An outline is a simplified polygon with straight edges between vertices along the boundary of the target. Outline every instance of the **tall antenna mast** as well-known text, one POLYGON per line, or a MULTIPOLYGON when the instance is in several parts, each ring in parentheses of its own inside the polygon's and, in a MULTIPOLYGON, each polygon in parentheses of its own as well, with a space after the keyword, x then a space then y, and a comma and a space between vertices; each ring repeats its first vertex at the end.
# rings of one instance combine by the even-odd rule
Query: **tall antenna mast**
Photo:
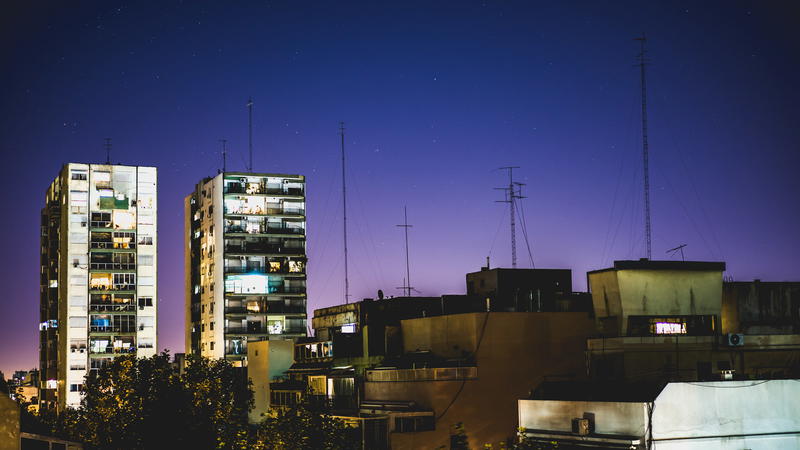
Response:
POLYGON ((408 237, 408 228, 414 227, 408 223, 407 216, 407 208, 408 207, 404 206, 404 223, 396 226, 404 228, 405 240, 406 267, 406 277, 404 280, 404 285, 402 288, 405 292, 406 296, 410 297, 412 288, 410 278, 409 252, 408 237))
POLYGON ((110 153, 112 145, 111 142, 111 138, 105 138, 105 143, 104 145, 107 153, 106 164, 110 165, 111 164, 110 157, 110 153))
POLYGON ((226 157, 227 151, 226 146, 227 140, 225 139, 221 139, 218 141, 222 143, 222 159, 223 163, 222 172, 225 173, 226 171, 226 157))
POLYGON ((518 166, 508 166, 499 168, 501 170, 508 170, 509 178, 509 187, 497 188, 494 189, 506 191, 506 199, 496 202, 509 203, 510 205, 510 217, 511 239, 512 269, 517 267, 516 249, 515 224, 516 220, 515 215, 515 200, 521 197, 516 191, 513 179, 513 169, 520 167, 518 166))
POLYGON ((348 265, 347 233, 347 214, 346 191, 346 181, 344 135, 344 122, 340 122, 341 149, 342 169, 342 188, 343 210, 343 223, 344 261, 345 303, 349 303, 349 288, 348 265))
POLYGON ((249 173, 253 171, 253 158, 252 135, 252 117, 253 101, 251 97, 250 97, 247 104, 248 110, 248 115, 249 137, 248 141, 249 155, 249 165, 247 169, 249 173))
POLYGON ((649 166, 649 154, 647 124, 646 85, 646 78, 645 67, 647 63, 646 56, 646 38, 643 32, 641 37, 634 39, 640 42, 640 52, 637 57, 639 61, 641 85, 642 115, 643 163, 644 185, 644 203, 645 225, 646 253, 647 258, 651 260, 651 239, 652 235, 651 230, 650 195, 649 166))

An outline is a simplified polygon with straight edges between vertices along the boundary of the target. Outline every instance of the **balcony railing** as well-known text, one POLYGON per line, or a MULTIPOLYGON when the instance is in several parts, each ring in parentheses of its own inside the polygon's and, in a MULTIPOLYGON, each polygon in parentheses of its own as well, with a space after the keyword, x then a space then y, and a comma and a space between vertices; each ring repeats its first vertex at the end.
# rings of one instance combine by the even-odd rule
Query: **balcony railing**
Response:
POLYGON ((284 208, 268 207, 263 210, 259 208, 253 209, 240 209, 225 211, 225 215, 304 215, 306 211, 302 208, 284 208))
POLYGON ((268 302, 266 308, 261 308, 257 311, 250 310, 245 306, 229 306, 224 309, 224 314, 263 314, 286 313, 306 313, 306 305, 287 305, 282 302, 268 302))
POLYGON ((225 252, 234 253, 258 253, 275 254, 298 255, 304 254, 305 250, 303 247, 289 247, 277 245, 255 244, 238 245, 234 244, 225 244, 225 252))
POLYGON ((89 332, 106 333, 132 333, 136 332, 136 325, 117 325, 103 326, 91 325, 89 332))
POLYGON ((405 369, 393 369, 371 370, 366 370, 366 381, 371 382, 439 381, 458 380, 473 379, 477 378, 477 367, 457 367, 435 368, 405 369))
POLYGON ((116 284, 111 286, 105 285, 100 285, 90 286, 89 290, 92 291, 132 291, 136 289, 136 284, 116 284))
POLYGON ((252 227, 246 230, 244 227, 235 225, 225 227, 225 233, 257 234, 293 234, 295 235, 304 234, 304 228, 298 227, 270 227, 266 226, 252 227))
POLYGON ((282 268, 279 270, 270 269, 269 267, 261 266, 226 266, 224 272, 233 274, 244 273, 251 273, 272 274, 285 275, 289 274, 298 275, 304 275, 304 272, 291 271, 287 268, 282 268))
POLYGON ((94 348, 90 349, 90 354, 129 354, 136 353, 136 347, 131 346, 127 348, 119 347, 107 346, 103 348, 94 348))
POLYGON ((90 248, 95 249, 132 249, 136 248, 136 242, 118 243, 107 241, 92 241, 90 244, 90 248))
POLYGON ((262 184, 255 186, 250 184, 246 189, 244 185, 236 183, 226 184, 223 192, 226 194, 252 194, 285 195, 302 196, 304 190, 301 188, 272 188, 262 184))
POLYGON ((132 262, 131 263, 111 262, 90 262, 90 269, 101 270, 132 270, 136 269, 136 263, 132 262))
POLYGON ((136 305, 132 304, 91 304, 89 307, 90 311, 118 312, 130 312, 136 310, 136 305))

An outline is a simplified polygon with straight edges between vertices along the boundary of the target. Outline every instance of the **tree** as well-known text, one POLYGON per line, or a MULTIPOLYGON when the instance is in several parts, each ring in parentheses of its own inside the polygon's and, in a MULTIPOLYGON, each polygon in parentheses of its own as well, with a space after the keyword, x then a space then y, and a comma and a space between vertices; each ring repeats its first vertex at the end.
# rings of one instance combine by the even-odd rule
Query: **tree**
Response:
POLYGON ((468 438, 466 434, 464 426, 462 422, 459 422, 452 426, 452 432, 450 436, 450 450, 469 450, 469 443, 468 438))
POLYGON ((90 448, 107 449, 183 448, 204 449, 210 448, 231 449, 248 447, 247 411, 252 407, 252 393, 244 375, 225 360, 211 360, 195 356, 188 357, 186 370, 182 374, 171 364, 167 352, 150 358, 118 357, 94 376, 87 377, 82 405, 75 411, 68 410, 49 421, 52 429, 57 433, 82 442, 90 448))
POLYGON ((360 448, 358 428, 349 427, 341 420, 330 416, 324 408, 312 405, 308 400, 308 396, 304 396, 301 401, 285 410, 277 410, 273 416, 267 416, 263 422, 258 426, 254 447, 261 450, 343 450, 360 448))
POLYGON ((187 356, 187 365, 183 373, 171 364, 167 352, 150 358, 118 357, 94 376, 87 377, 81 406, 77 409, 68 409, 58 414, 45 410, 30 425, 42 433, 82 442, 87 449, 146 449, 169 448, 214 449, 261 449, 265 450, 308 449, 344 450, 359 447, 357 431, 305 402, 267 418, 258 426, 248 425, 247 414, 253 405, 251 389, 244 369, 234 367, 224 359, 209 359, 196 356, 187 356))

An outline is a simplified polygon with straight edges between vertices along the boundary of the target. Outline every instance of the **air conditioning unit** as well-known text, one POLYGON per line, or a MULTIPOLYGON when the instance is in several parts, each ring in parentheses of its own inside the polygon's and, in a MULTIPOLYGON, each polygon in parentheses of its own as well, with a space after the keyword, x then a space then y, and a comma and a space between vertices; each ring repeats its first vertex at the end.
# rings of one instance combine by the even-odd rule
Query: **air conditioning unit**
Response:
POLYGON ((744 335, 740 333, 727 333, 727 345, 731 347, 736 347, 744 345, 744 335))
POLYGON ((590 434, 590 422, 588 418, 572 418, 572 433, 578 435, 585 436, 590 434))

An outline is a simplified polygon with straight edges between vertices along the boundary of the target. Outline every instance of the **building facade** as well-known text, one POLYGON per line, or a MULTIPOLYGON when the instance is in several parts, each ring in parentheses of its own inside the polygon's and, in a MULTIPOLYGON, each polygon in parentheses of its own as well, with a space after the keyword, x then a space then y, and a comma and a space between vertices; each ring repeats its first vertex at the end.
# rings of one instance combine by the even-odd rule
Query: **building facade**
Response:
POLYGON ((528 438, 547 448, 588 449, 679 450, 722 449, 795 449, 800 447, 800 408, 797 402, 789 400, 800 397, 800 382, 793 380, 745 380, 700 382, 673 382, 648 388, 644 386, 564 383, 560 386, 552 386, 530 399, 519 400, 519 425, 528 438))
POLYGON ((214 177, 202 180, 184 202, 186 246, 185 250, 186 352, 212 358, 227 358, 240 367, 247 364, 247 342, 294 338, 306 335, 306 325, 305 176, 299 175, 224 172, 214 177))
POLYGON ((147 358, 156 352, 157 292, 157 170, 153 167, 71 163, 65 165, 47 190, 46 203, 41 213, 40 364, 42 385, 41 402, 44 407, 78 407, 85 377, 92 371, 103 367, 119 354, 134 354, 147 358))

